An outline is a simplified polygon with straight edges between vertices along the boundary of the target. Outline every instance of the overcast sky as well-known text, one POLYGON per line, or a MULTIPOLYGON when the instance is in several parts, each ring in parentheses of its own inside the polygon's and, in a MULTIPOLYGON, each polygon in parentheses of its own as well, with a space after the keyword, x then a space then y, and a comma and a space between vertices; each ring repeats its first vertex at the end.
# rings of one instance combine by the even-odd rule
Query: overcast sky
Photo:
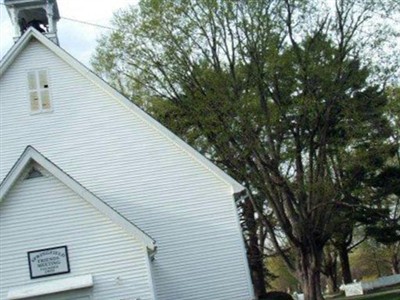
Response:
MULTIPOLYGON (((104 26, 110 26, 109 22, 114 12, 131 4, 137 3, 137 0, 114 0, 110 1, 96 0, 57 0, 59 11, 61 18, 58 24, 58 35, 61 47, 83 63, 87 65, 96 45, 96 40, 102 32, 107 32, 107 29, 97 27, 83 24, 62 18, 76 19, 81 21, 98 24, 104 26)), ((3 57, 13 44, 13 37, 14 33, 9 16, 3 3, 4 1, 0 0, 0 21, 0 57, 3 57)))

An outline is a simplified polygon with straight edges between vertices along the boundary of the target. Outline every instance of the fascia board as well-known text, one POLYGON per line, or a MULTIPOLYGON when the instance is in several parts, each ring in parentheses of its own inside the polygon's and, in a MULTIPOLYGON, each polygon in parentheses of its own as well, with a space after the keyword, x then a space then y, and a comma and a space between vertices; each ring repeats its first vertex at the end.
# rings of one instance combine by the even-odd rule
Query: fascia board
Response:
POLYGON ((12 187, 21 175, 31 160, 31 158, 28 153, 31 149, 28 147, 13 166, 1 183, 0 186, 0 203, 1 203, 8 193, 12 187))
POLYGON ((102 79, 96 75, 73 57, 36 30, 31 27, 10 51, 10 57, 6 57, 5 62, 0 67, 0 77, 10 64, 11 64, 13 60, 30 39, 32 37, 34 37, 69 65, 108 94, 113 98, 120 102, 124 107, 133 113, 145 123, 185 152, 196 162, 213 174, 218 179, 231 187, 232 194, 237 194, 242 192, 245 188, 235 180, 224 172, 210 161, 168 129, 122 95, 102 79))
POLYGON ((16 43, 12 46, 3 58, 0 63, 0 78, 2 77, 5 72, 8 68, 13 62, 20 53, 26 46, 29 42, 34 34, 34 31, 37 31, 32 27, 30 27, 24 34, 23 36, 18 39, 16 43))
POLYGON ((140 241, 145 246, 152 251, 156 251, 156 242, 147 234, 103 201, 88 190, 46 158, 31 146, 28 146, 17 162, 12 168, 3 181, 0 186, 0 203, 4 199, 14 184, 19 178, 29 164, 33 161, 37 163, 52 175, 93 206, 99 211, 105 215, 113 222, 117 224, 140 241))

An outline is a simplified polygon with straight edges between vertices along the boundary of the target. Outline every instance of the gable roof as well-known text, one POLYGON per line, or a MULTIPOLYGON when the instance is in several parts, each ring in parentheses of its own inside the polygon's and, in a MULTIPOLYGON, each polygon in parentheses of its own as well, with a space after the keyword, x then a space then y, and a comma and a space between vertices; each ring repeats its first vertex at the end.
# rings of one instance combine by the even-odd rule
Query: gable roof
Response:
POLYGON ((25 172, 31 165, 34 161, 36 163, 64 184, 99 211, 107 217, 114 223, 120 226, 127 232, 132 235, 146 247, 151 251, 156 251, 156 242, 147 234, 99 198, 92 193, 52 162, 31 146, 28 146, 6 176, 0 185, 0 203, 4 200, 6 196, 16 182, 25 172))
POLYGON ((169 130, 118 92, 103 80, 74 58, 31 26, 18 41, 13 46, 7 53, 0 63, 0 79, 8 68, 28 44, 32 39, 36 39, 66 63, 100 88, 114 99, 118 101, 127 109, 134 114, 146 124, 186 153, 196 162, 209 171, 217 178, 221 181, 230 186, 233 194, 238 194, 246 189, 231 177, 224 172, 169 130))

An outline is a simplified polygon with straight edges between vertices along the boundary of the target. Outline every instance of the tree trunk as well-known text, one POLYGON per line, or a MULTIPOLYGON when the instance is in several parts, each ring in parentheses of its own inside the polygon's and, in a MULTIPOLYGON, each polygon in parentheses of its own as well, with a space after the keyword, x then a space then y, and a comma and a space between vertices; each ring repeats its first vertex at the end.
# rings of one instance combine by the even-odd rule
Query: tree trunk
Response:
POLYGON ((344 284, 349 284, 353 282, 352 277, 349 260, 348 251, 346 246, 343 246, 338 249, 339 251, 340 262, 341 266, 342 276, 344 284))
POLYGON ((326 277, 327 279, 327 292, 328 294, 332 294, 338 291, 337 280, 337 251, 330 245, 326 245, 324 251, 324 257, 323 261, 324 261, 323 273, 326 277))
POLYGON ((397 253, 394 253, 392 256, 391 265, 392 263, 392 273, 393 275, 400 274, 400 269, 399 265, 400 263, 397 253))
POLYGON ((329 294, 333 294, 339 291, 337 281, 337 276, 336 276, 332 274, 330 275, 328 275, 327 278, 328 289, 327 293, 329 294))
POLYGON ((260 250, 258 239, 257 229, 254 211, 254 209, 250 201, 245 201, 243 205, 243 213, 245 220, 244 227, 244 232, 246 233, 247 247, 247 255, 251 272, 251 276, 253 284, 255 294, 257 298, 262 297, 266 294, 265 278, 263 254, 260 250))
POLYGON ((325 265, 326 263, 325 270, 325 274, 327 278, 327 285, 328 291, 327 289, 328 294, 333 294, 337 292, 338 292, 337 271, 337 258, 336 253, 326 253, 325 256, 325 265))
POLYGON ((378 258, 377 255, 377 254, 373 249, 373 256, 376 267, 377 273, 378 273, 378 277, 381 277, 382 276, 380 264, 381 263, 378 258))
POLYGON ((301 285, 305 300, 323 300, 320 278, 321 274, 322 249, 314 249, 311 251, 303 247, 298 252, 298 270, 300 277, 301 285))

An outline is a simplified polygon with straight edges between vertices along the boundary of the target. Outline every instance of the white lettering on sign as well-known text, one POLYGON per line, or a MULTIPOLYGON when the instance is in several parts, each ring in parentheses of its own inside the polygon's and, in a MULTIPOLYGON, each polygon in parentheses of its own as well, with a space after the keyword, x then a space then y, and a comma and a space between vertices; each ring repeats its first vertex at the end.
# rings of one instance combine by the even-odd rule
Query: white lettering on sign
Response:
POLYGON ((68 251, 66 246, 62 246, 60 247, 50 248, 46 249, 38 250, 28 252, 28 256, 30 271, 31 279, 47 276, 69 273, 70 269, 68 257, 68 251))

